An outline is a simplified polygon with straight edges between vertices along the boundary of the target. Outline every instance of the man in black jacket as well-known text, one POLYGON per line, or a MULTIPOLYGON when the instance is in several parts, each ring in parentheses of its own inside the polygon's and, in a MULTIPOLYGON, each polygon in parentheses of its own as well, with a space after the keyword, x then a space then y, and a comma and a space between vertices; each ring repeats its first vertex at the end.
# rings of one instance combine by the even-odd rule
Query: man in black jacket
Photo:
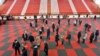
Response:
POLYGON ((53 33, 55 30, 55 25, 56 24, 52 23, 52 27, 53 33))
POLYGON ((43 34, 42 33, 42 30, 40 28, 39 30, 39 35, 43 34))
POLYGON ((36 44, 33 49, 33 56, 38 56, 38 46, 36 44))
POLYGON ((44 51, 46 55, 47 56, 48 56, 48 46, 47 42, 45 43, 44 44, 44 51))
POLYGON ((30 23, 30 27, 32 28, 33 27, 32 24, 32 20, 30 23))
POLYGON ((33 37, 30 33, 29 40, 31 43, 32 44, 34 40, 34 35, 33 37))
POLYGON ((81 33, 81 31, 79 31, 78 34, 78 43, 80 43, 81 33))
POLYGON ((47 31, 47 39, 50 39, 50 28, 48 28, 47 31))
POLYGON ((28 35, 26 30, 22 36, 23 40, 26 42, 28 39, 28 35))
POLYGON ((88 29, 88 23, 87 24, 86 22, 84 26, 86 32, 88 29))
POLYGON ((67 37, 69 44, 71 39, 71 34, 69 32, 67 37))
POLYGON ((68 25, 70 25, 70 19, 66 20, 68 21, 68 25))
POLYGON ((97 42, 97 39, 99 35, 99 30, 96 30, 95 35, 94 41, 97 42))
POLYGON ((48 20, 46 18, 45 20, 45 24, 48 24, 48 20))
POLYGON ((16 40, 14 41, 12 46, 15 51, 15 56, 17 56, 17 51, 20 55, 20 43, 16 40))
POLYGON ((59 36, 59 34, 56 34, 55 38, 56 46, 58 46, 59 36))
POLYGON ((91 24, 88 24, 88 30, 89 32, 91 28, 91 24))
POLYGON ((44 32, 44 24, 41 28, 42 32, 44 32))
POLYGON ((79 19, 79 25, 81 25, 82 24, 82 20, 79 19))
POLYGON ((59 32, 59 26, 57 26, 56 30, 56 34, 60 33, 59 32))
POLYGON ((26 48, 24 47, 23 46, 22 52, 22 56, 28 56, 28 53, 26 48))
POLYGON ((39 26, 37 24, 38 19, 37 21, 37 17, 38 16, 34 15, 35 27, 39 26))
POLYGON ((58 15, 58 23, 60 26, 60 15, 58 15))
POLYGON ((62 20, 58 19, 58 23, 60 26, 60 21, 62 20))
POLYGON ((90 36, 90 43, 92 43, 94 38, 94 32, 92 32, 90 36))

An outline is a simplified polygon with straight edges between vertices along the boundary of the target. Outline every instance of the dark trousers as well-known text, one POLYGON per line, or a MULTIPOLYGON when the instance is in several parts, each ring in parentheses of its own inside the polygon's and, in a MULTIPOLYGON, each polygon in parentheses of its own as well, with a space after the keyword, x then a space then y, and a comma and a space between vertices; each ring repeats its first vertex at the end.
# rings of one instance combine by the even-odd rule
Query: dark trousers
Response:
POLYGON ((68 39, 69 44, 70 43, 70 39, 68 39))
POLYGON ((60 25, 60 22, 57 23, 60 25))
POLYGON ((62 46, 64 43, 64 39, 62 39, 62 46))
POLYGON ((94 41, 98 42, 97 41, 97 37, 99 37, 95 35, 95 37, 94 41))
POLYGON ((92 41, 94 40, 90 39, 90 43, 94 42, 92 41))
POLYGON ((89 27, 88 30, 89 31, 90 31, 89 27))
POLYGON ((20 49, 15 49, 15 56, 17 55, 18 52, 20 56, 20 49))
POLYGON ((80 43, 80 39, 78 39, 78 43, 80 43))
POLYGON ((47 56, 48 56, 48 50, 44 51, 46 55, 47 56))
POLYGON ((54 28, 52 28, 53 30, 54 33, 54 28))
POLYGON ((44 24, 45 19, 42 19, 42 20, 44 24))
POLYGON ((74 24, 74 26, 77 26, 77 24, 74 24))
POLYGON ((86 26, 85 28, 85 32, 86 32, 88 28, 86 26))
POLYGON ((55 33, 58 34, 58 31, 55 33))
POLYGON ((34 51, 33 56, 38 56, 38 51, 34 51))
POLYGON ((85 39, 83 39, 82 43, 85 43, 85 39))
POLYGON ((58 41, 56 39, 56 46, 58 46, 58 41))
POLYGON ((68 20, 68 25, 70 25, 70 22, 68 20))
POLYGON ((50 39, 50 34, 47 34, 47 39, 50 39))
POLYGON ((35 23, 35 27, 37 27, 37 23, 35 23))
POLYGON ((80 22, 79 24, 80 26, 82 22, 80 22))

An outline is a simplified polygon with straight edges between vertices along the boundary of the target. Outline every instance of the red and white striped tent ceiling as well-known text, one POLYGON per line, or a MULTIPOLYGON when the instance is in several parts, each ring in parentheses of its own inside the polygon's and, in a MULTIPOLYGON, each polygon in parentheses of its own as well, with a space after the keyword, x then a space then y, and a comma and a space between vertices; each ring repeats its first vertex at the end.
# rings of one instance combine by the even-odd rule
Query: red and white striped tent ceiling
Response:
POLYGON ((4 14, 9 15, 9 14, 14 15, 27 15, 42 14, 98 14, 100 10, 99 9, 96 5, 92 0, 8 0, 1 6, 0 7, 0 14, 4 14))

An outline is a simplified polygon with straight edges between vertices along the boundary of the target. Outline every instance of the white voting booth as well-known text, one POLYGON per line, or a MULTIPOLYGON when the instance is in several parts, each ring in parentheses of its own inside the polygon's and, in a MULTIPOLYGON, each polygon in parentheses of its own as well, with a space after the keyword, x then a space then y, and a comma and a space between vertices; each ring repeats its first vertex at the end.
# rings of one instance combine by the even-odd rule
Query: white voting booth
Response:
MULTIPOLYGON (((84 18, 82 19, 86 18, 90 18, 91 19, 95 17, 98 18, 100 18, 100 14, 85 14, 87 15, 83 14, 83 15, 76 14, 74 15, 66 15, 66 20, 67 18, 74 19, 84 18)), ((48 17, 49 18, 45 18, 47 17, 47 15, 37 15, 37 19, 42 19, 40 18, 48 19, 57 19, 58 18, 58 14, 53 14, 55 15, 48 15, 48 17)), ((24 18, 29 19, 34 19, 34 15, 30 16, 12 16, 16 19, 26 19, 24 18)), ((62 19, 64 18, 64 15, 59 15, 59 18, 62 19)))

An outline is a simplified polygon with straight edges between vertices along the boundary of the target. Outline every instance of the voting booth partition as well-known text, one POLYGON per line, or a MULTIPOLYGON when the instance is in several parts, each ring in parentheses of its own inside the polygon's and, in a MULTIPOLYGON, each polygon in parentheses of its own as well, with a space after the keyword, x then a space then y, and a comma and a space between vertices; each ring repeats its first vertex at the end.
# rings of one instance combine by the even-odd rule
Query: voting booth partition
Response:
POLYGON ((100 18, 100 14, 94 14, 96 15, 92 14, 87 14, 81 15, 83 14, 79 15, 81 14, 69 15, 65 15, 67 14, 63 15, 58 14, 50 15, 45 15, 41 14, 43 15, 37 15, 27 16, 21 15, 23 16, 18 16, 6 15, 0 16, 0 21, 4 20, 8 20, 19 19, 35 19, 33 18, 39 19, 43 19, 41 18, 48 19, 59 19, 57 18, 64 19, 69 19, 67 18, 74 19, 79 19, 81 18, 86 19, 84 18, 88 19, 89 17, 90 19, 94 18, 92 19, 97 18, 99 19, 100 18))
POLYGON ((35 17, 36 16, 38 20, 39 19, 43 18, 46 19, 57 19, 59 15, 60 20, 61 19, 69 19, 67 18, 75 19, 84 18, 82 19, 87 18, 87 19, 89 18, 93 19, 91 18, 100 18, 100 14, 95 14, 97 15, 92 14, 88 14, 84 15, 86 14, 82 15, 78 14, 72 15, 65 15, 55 14, 53 15, 39 15, 26 16, 13 16, 15 20, 16 19, 34 19, 35 17))

